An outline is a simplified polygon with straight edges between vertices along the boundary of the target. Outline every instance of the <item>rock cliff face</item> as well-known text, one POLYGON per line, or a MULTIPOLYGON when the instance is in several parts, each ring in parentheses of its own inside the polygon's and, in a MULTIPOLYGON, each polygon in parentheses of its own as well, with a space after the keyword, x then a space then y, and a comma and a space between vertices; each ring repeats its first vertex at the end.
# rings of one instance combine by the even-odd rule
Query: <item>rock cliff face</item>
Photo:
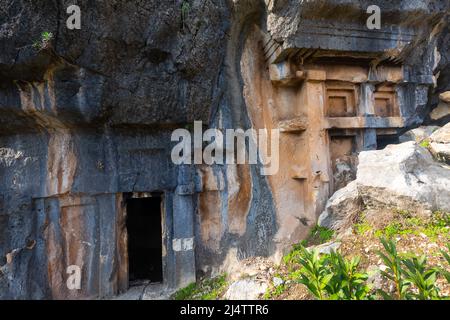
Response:
MULTIPOLYGON (((349 181, 357 152, 382 146, 410 127, 433 121, 427 114, 439 104, 439 93, 450 90, 449 9, 447 0, 384 1, 204 0, 139 1, 75 1, 81 8, 81 30, 70 30, 66 28, 67 8, 73 1, 21 1, 0 0, 0 193, 0 298, 91 298, 112 296, 128 288, 135 262, 130 240, 134 235, 129 223, 134 201, 151 198, 160 201, 158 206, 145 209, 160 217, 159 260, 153 256, 150 265, 159 264, 162 282, 169 287, 181 287, 195 280, 197 275, 213 273, 229 268, 241 259, 253 256, 278 256, 290 245, 302 239, 314 224, 332 192, 349 181), (204 128, 281 129, 279 173, 269 176, 260 175, 261 164, 193 165, 175 165, 171 160, 171 132, 178 128, 191 128, 194 120, 203 121, 204 128), (379 4, 383 23, 381 31, 366 29, 367 6, 379 4), (81 290, 70 290, 67 286, 67 266, 81 267, 81 290), (37 49, 33 46, 44 31, 53 34, 47 46, 37 49)), ((138 253, 143 255, 154 249, 154 242, 138 253)))

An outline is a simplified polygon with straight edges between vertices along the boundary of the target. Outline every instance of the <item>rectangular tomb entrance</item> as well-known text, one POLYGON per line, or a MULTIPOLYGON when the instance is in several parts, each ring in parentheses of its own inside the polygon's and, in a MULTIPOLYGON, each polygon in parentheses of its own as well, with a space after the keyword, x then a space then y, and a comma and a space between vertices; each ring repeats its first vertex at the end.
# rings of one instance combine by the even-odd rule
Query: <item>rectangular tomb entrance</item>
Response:
POLYGON ((130 284, 137 281, 144 280, 148 280, 152 282, 163 282, 162 251, 162 198, 160 194, 153 195, 139 198, 129 197, 126 201, 126 210, 127 214, 126 223, 128 238, 128 254, 129 280, 130 284))

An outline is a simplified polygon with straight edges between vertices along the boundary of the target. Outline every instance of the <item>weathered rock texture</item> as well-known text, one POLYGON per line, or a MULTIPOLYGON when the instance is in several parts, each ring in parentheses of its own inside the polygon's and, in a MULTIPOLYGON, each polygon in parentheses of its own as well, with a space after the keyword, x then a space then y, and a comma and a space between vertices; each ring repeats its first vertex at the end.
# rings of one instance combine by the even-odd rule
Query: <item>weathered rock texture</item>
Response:
POLYGON ((287 247, 303 238, 322 211, 330 194, 353 179, 356 153, 380 147, 397 138, 401 129, 422 124, 430 110, 438 104, 438 93, 449 90, 448 0, 368 1, 326 0, 308 1, 286 0, 259 0, 87 1, 78 1, 82 14, 82 30, 68 30, 66 8, 75 1, 0 1, 0 192, 0 298, 94 298, 114 295, 128 288, 128 262, 126 216, 127 199, 158 195, 162 197, 163 245, 163 282, 171 287, 179 287, 195 280, 196 274, 216 272, 229 262, 256 255, 279 256, 287 247), (193 120, 202 120, 207 128, 283 128, 280 140, 280 170, 275 176, 260 176, 260 165, 175 166, 170 160, 172 129, 192 126, 193 120), (367 7, 376 3, 382 8, 383 26, 381 30, 366 29, 367 7), (82 268, 82 290, 67 290, 66 266, 75 264, 82 268), (32 47, 43 31, 53 32, 54 38, 49 47, 39 51, 32 47))
POLYGON ((430 150, 435 157, 439 160, 448 164, 450 164, 450 122, 448 124, 441 128, 435 131, 430 137, 430 150))
POLYGON ((363 210, 407 210, 413 213, 424 215, 436 211, 450 212, 450 167, 435 161, 428 150, 412 141, 397 145, 390 145, 383 150, 360 152, 357 179, 333 195, 328 202, 326 208, 319 218, 319 225, 342 231, 352 225, 358 218, 363 210))
POLYGON ((399 137, 399 142, 401 143, 410 141, 414 141, 420 143, 422 142, 429 137, 434 132, 441 128, 438 126, 420 126, 420 127, 409 130, 399 137))

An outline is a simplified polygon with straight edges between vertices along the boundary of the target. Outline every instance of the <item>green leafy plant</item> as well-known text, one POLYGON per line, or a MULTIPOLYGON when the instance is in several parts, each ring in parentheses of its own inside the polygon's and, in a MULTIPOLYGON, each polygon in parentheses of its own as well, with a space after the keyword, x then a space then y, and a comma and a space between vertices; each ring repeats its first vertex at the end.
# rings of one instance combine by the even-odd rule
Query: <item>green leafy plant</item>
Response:
POLYGON ((275 298, 279 296, 285 292, 287 287, 286 286, 284 283, 277 286, 270 288, 269 287, 263 297, 263 299, 267 300, 275 298))
POLYGON ((322 227, 317 225, 312 231, 312 236, 316 236, 318 237, 320 242, 323 243, 327 242, 332 239, 332 238, 334 235, 334 231, 325 227, 322 227))
POLYGON ((371 225, 365 221, 361 221, 361 222, 354 225, 354 231, 359 235, 364 235, 373 229, 371 225))
POLYGON ((367 273, 363 273, 358 271, 360 263, 360 257, 354 257, 350 260, 345 259, 341 254, 332 251, 329 258, 329 262, 330 270, 333 274, 333 276, 328 284, 327 289, 331 299, 358 300, 368 299, 369 297, 370 288, 366 283, 368 277, 367 273))
POLYGON ((39 41, 35 41, 33 45, 33 49, 34 48, 37 50, 42 50, 49 47, 49 46, 54 37, 52 32, 51 32, 46 31, 41 33, 41 38, 39 41))
POLYGON ((331 229, 317 225, 315 225, 311 230, 307 238, 301 242, 301 245, 306 247, 307 246, 321 244, 325 243, 329 241, 333 238, 335 232, 331 229))
MULTIPOLYGON (((450 267, 450 244, 447 244, 448 252, 446 252, 443 250, 441 251, 443 256, 447 262, 450 267)), ((450 272, 446 271, 448 270, 443 269, 442 272, 442 273, 446 279, 449 284, 450 284, 450 272)))
POLYGON ((43 32, 41 36, 42 36, 42 41, 46 41, 47 42, 53 39, 53 33, 49 32, 45 31, 47 32, 43 32))
POLYGON ((298 282, 304 284, 313 295, 318 299, 322 300, 326 299, 345 300, 357 300, 370 299, 370 288, 366 283, 368 276, 367 274, 359 271, 360 258, 356 257, 349 260, 345 259, 341 254, 333 251, 329 254, 320 255, 316 250, 310 251, 302 247, 298 251, 301 256, 297 256, 298 262, 302 267, 298 272, 294 273, 294 277, 296 277, 298 282))
POLYGON ((380 237, 390 238, 394 236, 394 235, 398 235, 402 233, 403 233, 402 224, 399 222, 392 222, 384 228, 379 230, 376 230, 375 232, 375 236, 380 237))
POLYGON ((402 269, 402 272, 405 276, 405 281, 412 284, 418 289, 418 294, 410 292, 407 294, 407 298, 414 298, 422 300, 439 299, 439 292, 437 288, 436 283, 438 271, 436 268, 427 268, 427 260, 425 256, 422 256, 418 258, 406 259, 402 260, 402 264, 407 268, 402 269))
POLYGON ((175 294, 174 297, 175 300, 186 300, 192 296, 193 296, 197 288, 197 284, 196 283, 192 283, 187 286, 178 290, 175 294))
MULTIPOLYGON (((378 255, 380 256, 387 268, 385 271, 381 271, 382 276, 394 282, 398 299, 405 299, 406 292, 409 286, 409 282, 405 281, 402 276, 402 266, 401 259, 397 253, 396 244, 393 239, 379 238, 385 250, 385 252, 378 251, 378 255)), ((382 295, 386 299, 393 299, 393 297, 386 293, 378 289, 378 293, 382 295)))
MULTIPOLYGON (((380 239, 384 250, 377 253, 386 266, 379 272, 383 278, 392 282, 395 287, 395 293, 391 294, 380 289, 374 291, 368 283, 368 273, 360 270, 360 258, 356 256, 350 259, 344 257, 341 253, 333 251, 328 254, 321 254, 316 250, 309 250, 300 244, 295 246, 293 250, 286 256, 284 261, 290 266, 288 278, 305 285, 311 294, 318 299, 355 300, 376 299, 375 291, 382 298, 391 300, 396 299, 434 300, 447 298, 439 295, 438 279, 442 274, 450 284, 450 274, 447 270, 428 266, 426 256, 417 257, 414 253, 400 255, 397 250, 397 243, 391 238, 380 238, 380 239)), ((441 251, 444 258, 450 266, 450 243, 447 251, 441 251)))
POLYGON ((333 276, 329 271, 327 267, 327 262, 326 258, 320 256, 318 250, 309 251, 302 246, 300 249, 301 254, 298 258, 298 262, 302 267, 299 276, 298 282, 304 284, 313 295, 317 298, 321 300, 325 299, 327 295, 326 287, 333 276))

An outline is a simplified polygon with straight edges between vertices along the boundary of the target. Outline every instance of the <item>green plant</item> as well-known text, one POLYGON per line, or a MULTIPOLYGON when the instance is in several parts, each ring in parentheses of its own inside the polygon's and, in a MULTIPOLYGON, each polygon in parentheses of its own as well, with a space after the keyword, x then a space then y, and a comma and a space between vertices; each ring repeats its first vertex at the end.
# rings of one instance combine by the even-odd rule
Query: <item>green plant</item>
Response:
POLYGON ((365 299, 370 299, 370 289, 366 282, 368 275, 359 271, 360 258, 356 257, 349 260, 345 259, 341 254, 333 251, 329 254, 320 255, 317 250, 309 251, 302 246, 298 251, 300 254, 297 259, 302 268, 291 275, 299 282, 304 284, 308 289, 316 298, 321 300, 328 299, 360 300, 365 299))
POLYGON ((380 237, 390 238, 394 236, 399 234, 404 233, 404 231, 400 222, 393 222, 389 224, 388 224, 385 228, 378 230, 375 231, 375 236, 380 237))
POLYGON ((332 239, 332 238, 334 235, 334 231, 325 227, 319 226, 318 225, 313 229, 312 234, 314 236, 318 236, 319 239, 321 243, 323 243, 327 242, 332 239))
POLYGON ((197 285, 196 283, 192 283, 187 286, 181 289, 180 289, 175 293, 174 298, 176 300, 189 300, 187 299, 194 295, 196 288, 197 290, 197 285))
POLYGON ((438 271, 436 268, 427 268, 427 260, 425 256, 422 256, 418 258, 406 259, 402 260, 402 264, 407 268, 402 269, 402 273, 405 275, 405 281, 412 284, 418 289, 418 294, 409 292, 407 295, 407 299, 411 297, 422 300, 439 299, 439 292, 436 285, 436 282, 438 271))
POLYGON ((49 32, 45 31, 47 32, 43 32, 41 35, 42 37, 42 41, 46 41, 47 42, 53 39, 53 33, 49 32))
MULTIPOLYGON (((385 250, 385 252, 378 251, 378 254, 381 258, 387 267, 386 271, 380 271, 383 276, 388 279, 394 282, 396 290, 397 298, 401 299, 405 299, 405 295, 409 286, 409 283, 405 281, 402 276, 401 259, 397 253, 396 244, 392 239, 387 240, 387 239, 382 237, 380 240, 385 250)), ((379 293, 386 299, 393 299, 393 297, 382 291, 378 289, 378 293, 379 293)))
POLYGON ((345 259, 341 254, 332 251, 329 258, 330 271, 334 274, 331 280, 328 284, 327 289, 331 299, 358 300, 368 299, 369 297, 370 288, 366 283, 368 277, 367 273, 363 273, 358 271, 360 263, 360 257, 354 257, 350 260, 345 259))
POLYGON ((331 229, 317 225, 315 225, 311 230, 307 238, 301 242, 301 245, 306 247, 314 244, 314 245, 326 243, 332 239, 334 235, 334 231, 331 229))
POLYGON ((430 147, 430 141, 428 139, 424 139, 426 140, 423 140, 420 144, 421 147, 428 148, 430 147))
POLYGON ((35 41, 33 44, 33 48, 34 48, 37 50, 41 50, 46 48, 50 45, 51 41, 53 38, 53 33, 51 32, 46 31, 41 33, 41 38, 39 41, 35 41))
POLYGON ((284 284, 282 284, 275 287, 267 289, 266 293, 264 294, 263 299, 267 300, 272 299, 279 296, 284 293, 286 289, 286 285, 284 284))
POLYGON ((364 235, 373 229, 371 225, 365 221, 363 221, 354 225, 354 229, 356 233, 356 234, 360 235, 364 235))
POLYGON ((283 257, 283 263, 289 266, 290 265, 296 263, 296 262, 301 255, 302 253, 303 244, 295 244, 290 252, 283 257))
MULTIPOLYGON (((309 250, 301 245, 296 245, 289 255, 285 256, 285 262, 293 266, 301 267, 294 270, 290 269, 288 278, 303 284, 318 299, 360 300, 376 298, 367 282, 368 278, 367 272, 360 271, 360 257, 355 257, 348 259, 333 250, 330 254, 321 254, 316 250, 309 250)), ((421 300, 442 299, 437 284, 437 280, 442 273, 450 284, 450 273, 445 269, 440 269, 433 267, 429 267, 425 256, 418 257, 411 253, 399 254, 397 250, 397 243, 391 238, 387 239, 383 237, 380 240, 385 250, 377 252, 387 267, 379 272, 387 280, 392 281, 395 286, 395 293, 392 295, 380 289, 375 291, 384 299, 417 299, 421 300)), ((447 251, 442 251, 445 260, 450 264, 450 243, 447 251)), ((284 287, 268 293, 266 297, 275 296, 285 290, 284 287)))
MULTIPOLYGON (((424 234, 433 241, 437 241, 438 237, 442 237, 450 239, 450 217, 448 213, 440 212, 434 212, 430 218, 424 218, 413 216, 406 211, 397 210, 396 213, 399 215, 397 221, 392 222, 383 228, 381 229, 375 230, 374 235, 380 237, 390 238, 397 235, 401 236, 413 234, 415 235, 424 234)), ((356 231, 361 230, 365 225, 356 225, 356 231)))
POLYGON ((334 274, 330 273, 327 267, 327 260, 323 257, 321 258, 317 250, 309 251, 306 248, 302 247, 300 249, 301 254, 298 258, 298 262, 302 267, 299 276, 298 282, 304 284, 313 295, 317 298, 321 300, 325 299, 327 294, 326 288, 333 275, 334 274))
POLYGON ((226 273, 219 276, 211 279, 205 279, 197 283, 192 283, 188 285, 188 286, 177 291, 172 297, 176 300, 215 300, 219 298, 223 293, 227 285, 226 278, 226 273))
MULTIPOLYGON (((448 252, 446 252, 443 250, 441 251, 443 256, 447 262, 450 267, 450 244, 447 244, 448 252)), ((446 271, 448 270, 443 269, 442 272, 442 273, 446 279, 449 284, 450 284, 450 272, 446 271)))

